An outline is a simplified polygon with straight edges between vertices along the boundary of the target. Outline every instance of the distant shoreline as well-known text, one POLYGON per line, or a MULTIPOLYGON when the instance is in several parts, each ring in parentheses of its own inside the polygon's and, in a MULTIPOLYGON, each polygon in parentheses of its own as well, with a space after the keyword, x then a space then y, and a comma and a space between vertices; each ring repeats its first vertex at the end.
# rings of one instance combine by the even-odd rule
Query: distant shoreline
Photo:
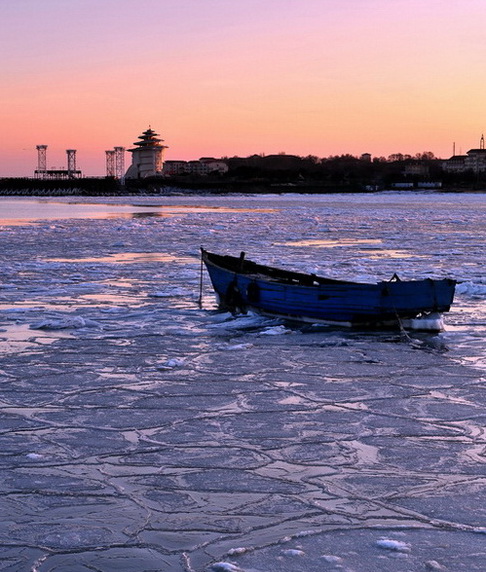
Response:
POLYGON ((444 185, 439 188, 416 187, 403 189, 361 184, 298 183, 273 183, 266 181, 225 180, 191 181, 186 182, 165 180, 161 181, 156 179, 129 181, 124 185, 113 179, 103 178, 89 178, 66 180, 42 180, 23 178, 2 178, 0 182, 0 196, 93 196, 182 195, 205 194, 212 195, 250 194, 254 195, 267 194, 307 194, 311 195, 330 194, 395 192, 404 194, 413 192, 444 193, 486 193, 486 184, 482 185, 469 183, 460 185, 454 184, 444 185))

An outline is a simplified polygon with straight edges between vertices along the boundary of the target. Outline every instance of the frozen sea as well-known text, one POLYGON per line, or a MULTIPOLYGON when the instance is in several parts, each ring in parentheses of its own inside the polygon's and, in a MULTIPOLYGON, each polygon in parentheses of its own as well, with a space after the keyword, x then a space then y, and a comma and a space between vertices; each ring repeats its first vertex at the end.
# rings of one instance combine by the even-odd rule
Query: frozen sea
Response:
POLYGON ((412 572, 419 571, 482 572, 486 569, 486 194, 406 193, 312 196, 194 196, 44 199, 0 197, 0 570, 20 572, 412 572), (438 335, 394 332, 364 332, 313 326, 299 327, 254 316, 235 317, 217 311, 207 275, 202 282, 203 305, 198 307, 200 288, 199 247, 235 255, 244 249, 251 260, 337 277, 370 281, 392 278, 451 277, 460 281, 452 311, 445 316, 446 330, 438 335))

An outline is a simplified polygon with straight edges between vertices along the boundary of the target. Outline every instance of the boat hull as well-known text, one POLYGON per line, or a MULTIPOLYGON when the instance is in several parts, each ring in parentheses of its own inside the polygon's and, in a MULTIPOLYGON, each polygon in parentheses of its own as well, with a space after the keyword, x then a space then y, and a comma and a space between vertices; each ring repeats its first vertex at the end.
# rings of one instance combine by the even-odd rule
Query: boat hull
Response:
POLYGON ((302 322, 333 324, 354 327, 370 327, 398 325, 417 322, 417 318, 431 313, 438 314, 449 311, 454 295, 455 281, 451 279, 406 281, 395 280, 371 284, 332 280, 315 276, 279 270, 234 257, 213 254, 203 250, 202 259, 205 264, 218 300, 219 307, 236 313, 250 310, 264 315, 302 322))

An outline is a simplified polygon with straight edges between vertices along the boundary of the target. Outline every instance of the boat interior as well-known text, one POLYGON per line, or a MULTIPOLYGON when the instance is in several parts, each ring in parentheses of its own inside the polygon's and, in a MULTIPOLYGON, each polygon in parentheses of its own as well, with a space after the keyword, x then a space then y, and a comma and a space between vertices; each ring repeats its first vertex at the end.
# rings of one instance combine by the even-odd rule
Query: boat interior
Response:
POLYGON ((272 267, 256 263, 245 258, 245 253, 241 252, 240 257, 235 257, 227 255, 220 255, 208 252, 203 250, 203 256, 211 263, 231 272, 248 276, 252 276, 274 281, 305 286, 318 286, 326 284, 354 284, 353 282, 337 280, 323 277, 312 274, 301 273, 272 267))

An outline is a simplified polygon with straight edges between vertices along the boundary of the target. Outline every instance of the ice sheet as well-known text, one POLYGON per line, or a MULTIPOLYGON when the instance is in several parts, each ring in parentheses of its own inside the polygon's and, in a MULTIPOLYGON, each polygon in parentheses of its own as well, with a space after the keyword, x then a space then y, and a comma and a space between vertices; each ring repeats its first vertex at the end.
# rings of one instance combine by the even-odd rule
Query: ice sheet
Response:
POLYGON ((378 195, 277 196, 72 198, 63 200, 62 218, 22 217, 22 204, 33 207, 27 198, 16 204, 15 224, 0 225, 0 404, 0 467, 0 561, 5 569, 23 572, 149 570, 177 572, 240 571, 318 572, 325 570, 405 572, 431 570, 486 570, 486 507, 484 382, 486 322, 484 256, 486 206, 483 195, 402 193, 378 195), (460 280, 453 309, 445 318, 446 331, 438 335, 423 333, 404 337, 398 332, 354 332, 310 325, 301 328, 251 315, 237 318, 217 310, 207 275, 203 275, 201 309, 199 247, 234 255, 245 249, 248 258, 265 263, 342 278, 375 281, 398 273, 403 279, 448 276, 460 280), (105 209, 109 216, 98 217, 105 205, 125 205, 121 211, 105 209), (96 217, 85 216, 88 203, 97 202, 96 217), (140 211, 161 213, 165 216, 140 216, 140 211))

